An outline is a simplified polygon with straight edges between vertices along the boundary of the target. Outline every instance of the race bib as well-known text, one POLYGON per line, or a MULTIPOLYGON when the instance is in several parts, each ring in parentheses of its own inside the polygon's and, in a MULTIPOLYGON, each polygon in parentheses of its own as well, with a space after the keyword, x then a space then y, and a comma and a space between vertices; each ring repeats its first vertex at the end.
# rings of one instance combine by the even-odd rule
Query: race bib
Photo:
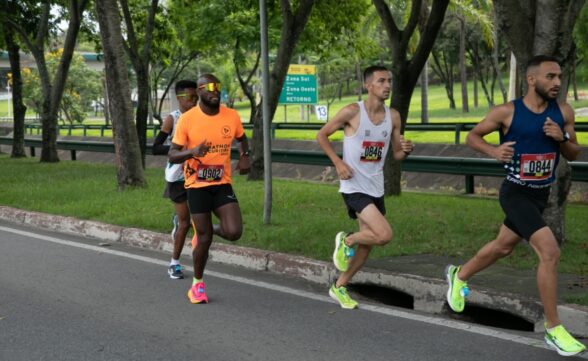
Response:
POLYGON ((382 159, 382 155, 385 143, 383 142, 376 142, 364 141, 362 145, 363 149, 360 159, 361 162, 378 162, 382 159))
POLYGON ((213 182, 221 180, 224 172, 224 165, 209 165, 199 164, 197 170, 197 180, 200 182, 213 182))
POLYGON ((545 154, 521 154, 520 161, 521 166, 520 171, 520 180, 533 181, 549 179, 554 171, 555 159, 556 153, 547 153, 545 154))

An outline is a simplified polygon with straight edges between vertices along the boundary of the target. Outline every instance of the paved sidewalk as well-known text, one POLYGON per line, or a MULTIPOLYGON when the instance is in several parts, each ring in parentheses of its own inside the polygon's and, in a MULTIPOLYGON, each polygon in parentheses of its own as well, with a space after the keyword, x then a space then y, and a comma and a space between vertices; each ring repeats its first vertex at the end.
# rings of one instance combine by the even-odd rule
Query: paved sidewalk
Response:
MULTIPOLYGON (((379 286, 408 294, 414 299, 414 310, 436 314, 448 312, 445 303, 446 284, 443 273, 445 266, 449 263, 459 264, 461 260, 429 255, 416 255, 374 260, 369 260, 365 268, 354 277, 354 284, 379 286)), ((521 270, 495 265, 476 276, 469 282, 471 293, 468 299, 468 304, 509 313, 522 318, 534 325, 534 331, 539 332, 543 330, 542 307, 538 300, 534 272, 521 270)), ((9 207, 0 206, 0 219, 19 224, 24 224, 44 229, 94 238, 104 242, 120 242, 133 246, 171 252, 172 246, 169 235, 133 228, 127 228, 96 222, 21 210, 9 207)), ((337 272, 331 262, 319 261, 298 256, 232 245, 217 242, 212 245, 210 261, 240 266, 255 270, 286 274, 327 286, 335 280, 337 272)), ((570 332, 584 338, 588 337, 588 307, 570 304, 564 304, 560 301, 559 311, 562 321, 570 332)), ((565 274, 561 274, 559 280, 559 295, 561 299, 571 296, 585 295, 588 290, 588 277, 565 274)), ((189 249, 185 248, 184 255, 189 256, 189 249)))
POLYGON ((584 107, 586 108, 579 108, 575 110, 576 116, 588 116, 588 107, 584 107))

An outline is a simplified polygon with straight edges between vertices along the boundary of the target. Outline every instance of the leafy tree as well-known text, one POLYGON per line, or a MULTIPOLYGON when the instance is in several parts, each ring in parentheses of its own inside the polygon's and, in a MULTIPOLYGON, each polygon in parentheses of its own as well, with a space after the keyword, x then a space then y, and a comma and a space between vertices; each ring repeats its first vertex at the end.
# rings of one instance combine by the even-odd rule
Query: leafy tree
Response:
MULTIPOLYGON (((298 46, 307 45, 314 45, 310 50, 317 50, 327 45, 334 36, 338 36, 344 27, 355 28, 358 24, 357 20, 364 14, 367 8, 363 1, 339 0, 325 0, 318 2, 311 0, 302 0, 297 3, 297 8, 290 1, 281 0, 280 5, 282 16, 282 22, 281 33, 276 57, 270 70, 269 85, 269 99, 262 99, 263 102, 268 102, 269 116, 272 120, 277 108, 279 96, 285 80, 290 62, 298 46), (314 27, 305 29, 312 13, 314 27), (304 31, 305 37, 303 42, 301 37, 304 31), (328 18, 323 14, 329 14, 328 18), (348 14, 354 14, 351 18, 348 14)), ((258 106, 258 111, 255 115, 254 122, 252 145, 252 166, 249 179, 258 180, 263 178, 263 166, 264 162, 263 151, 262 124, 263 116, 258 106)))
POLYGON ((58 1, 48 1, 40 3, 31 1, 15 1, 20 16, 6 18, 6 22, 19 36, 23 44, 25 44, 35 59, 42 86, 43 100, 41 118, 43 130, 42 139, 43 141, 40 162, 55 162, 59 161, 56 144, 57 136, 57 123, 58 113, 77 37, 81 26, 83 13, 89 0, 70 0, 67 4, 67 13, 63 7, 59 7, 67 16, 68 26, 64 42, 63 51, 56 74, 53 78, 50 77, 45 60, 45 47, 52 32, 57 31, 57 20, 61 20, 51 12, 52 6, 61 5, 58 1), (31 34, 29 26, 32 21, 35 25, 36 31, 31 34))
MULTIPOLYGON (((86 117, 86 112, 90 109, 92 102, 101 96, 101 92, 100 73, 89 68, 81 55, 73 55, 68 78, 64 87, 64 91, 59 108, 64 116, 64 122, 67 120, 70 124, 83 122, 86 117)), ((32 109, 38 113, 42 112, 43 96, 38 72, 27 68, 24 73, 25 93, 25 103, 32 109)), ((57 71, 63 50, 59 49, 46 55, 45 60, 50 77, 54 77, 57 71)))
POLYGON ((459 28, 454 16, 448 15, 444 21, 437 38, 432 51, 432 58, 431 67, 434 73, 441 81, 444 85, 445 90, 449 103, 449 109, 456 109, 454 92, 455 68, 459 62, 459 42, 454 40, 459 37, 459 28))
MULTIPOLYGON (((249 99, 254 127, 252 143, 252 170, 249 179, 261 179, 263 172, 263 149, 261 132, 262 120, 261 107, 253 87, 257 80, 255 74, 259 65, 259 17, 258 0, 227 0, 223 1, 203 0, 195 2, 177 0, 170 3, 181 8, 183 28, 190 29, 190 36, 186 38, 188 48, 198 50, 204 59, 211 54, 231 54, 239 83, 244 94, 249 99)), ((346 0, 342 1, 326 0, 318 2, 314 0, 291 1, 285 0, 268 1, 269 41, 273 64, 270 77, 270 99, 261 99, 269 102, 270 120, 277 109, 277 103, 288 68, 294 54, 317 53, 322 49, 330 47, 346 26, 353 30, 358 17, 368 8, 366 0, 356 1, 346 0)), ((222 71, 218 65, 213 71, 222 71)))
POLYGON ((184 23, 183 19, 186 15, 183 7, 176 7, 174 2, 161 5, 155 15, 154 21, 153 42, 151 58, 149 69, 150 93, 150 105, 151 113, 158 121, 162 122, 162 107, 170 90, 179 77, 184 71, 200 54, 200 50, 192 50, 187 47, 184 34, 190 34, 190 29, 183 28, 184 23), (160 89, 163 89, 163 93, 159 96, 160 89))
MULTIPOLYGON (((411 97, 424 65, 427 61, 440 28, 448 5, 450 0, 433 0, 431 10, 428 14, 422 11, 424 6, 428 6, 426 0, 412 0, 411 8, 402 31, 399 27, 400 22, 395 19, 388 3, 383 0, 372 0, 375 6, 387 32, 391 48, 392 72, 393 77, 391 107, 396 109, 400 114, 403 129, 407 119, 411 97), (414 50, 409 52, 409 46, 419 23, 423 24, 418 43, 414 50), (422 20, 422 16, 426 16, 426 20, 422 20)), ((393 157, 388 155, 384 170, 385 176, 385 191, 386 195, 400 194, 400 163, 394 161, 393 157)))

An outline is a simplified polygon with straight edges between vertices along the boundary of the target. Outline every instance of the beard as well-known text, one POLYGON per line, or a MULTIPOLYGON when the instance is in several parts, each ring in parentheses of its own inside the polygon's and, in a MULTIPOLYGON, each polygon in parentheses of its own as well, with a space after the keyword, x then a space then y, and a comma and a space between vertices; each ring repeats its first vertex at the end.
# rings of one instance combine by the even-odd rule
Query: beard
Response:
POLYGON ((202 96, 204 97, 200 97, 199 101, 211 108, 218 108, 220 104, 220 100, 218 97, 214 100, 208 99, 209 98, 202 96))
POLYGON ((557 92, 555 96, 550 96, 548 91, 544 88, 542 87, 536 86, 534 90, 535 90, 536 94, 538 94, 543 100, 547 102, 552 101, 557 99, 557 94, 560 92, 557 92))

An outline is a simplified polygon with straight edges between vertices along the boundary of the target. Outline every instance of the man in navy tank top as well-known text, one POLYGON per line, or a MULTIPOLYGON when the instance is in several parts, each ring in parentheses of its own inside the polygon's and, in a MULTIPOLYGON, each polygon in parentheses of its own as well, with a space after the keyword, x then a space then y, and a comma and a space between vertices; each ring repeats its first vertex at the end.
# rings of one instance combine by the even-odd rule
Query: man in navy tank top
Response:
POLYGON ((387 152, 392 140, 392 152, 394 159, 401 160, 407 157, 413 149, 413 143, 404 139, 400 132, 401 122, 399 113, 384 104, 391 94, 391 75, 389 70, 381 66, 370 66, 363 72, 364 86, 368 93, 366 100, 347 105, 338 112, 317 134, 317 141, 334 165, 340 180, 340 189, 350 217, 359 221, 359 231, 355 233, 340 232, 336 235, 333 259, 336 268, 342 272, 329 291, 329 295, 338 302, 343 308, 352 309, 357 307, 357 302, 350 297, 346 289, 346 285, 365 263, 373 246, 383 246, 392 240, 392 228, 385 217, 383 168, 387 152), (344 130, 343 159, 336 153, 328 138, 339 129, 344 130))
POLYGON ((557 312, 557 267, 560 257, 560 249, 553 233, 544 220, 542 215, 547 203, 551 185, 554 180, 560 154, 569 160, 576 160, 580 150, 574 130, 574 112, 569 104, 557 101, 561 83, 561 69, 556 58, 538 54, 529 61, 526 68, 527 92, 523 97, 493 108, 479 124, 468 134, 467 143, 470 147, 495 159, 504 164, 506 177, 500 189, 499 200, 505 215, 505 219, 496 238, 482 247, 474 257, 461 266, 447 265, 446 276, 448 282, 447 301, 453 311, 462 313, 468 292, 467 281, 475 274, 493 264, 499 259, 510 254, 519 241, 526 239, 538 256, 537 285, 544 310, 546 343, 562 356, 571 356, 585 351, 586 347, 571 336, 562 325, 557 312), (482 137, 497 130, 500 134, 500 145, 489 144, 482 137))

